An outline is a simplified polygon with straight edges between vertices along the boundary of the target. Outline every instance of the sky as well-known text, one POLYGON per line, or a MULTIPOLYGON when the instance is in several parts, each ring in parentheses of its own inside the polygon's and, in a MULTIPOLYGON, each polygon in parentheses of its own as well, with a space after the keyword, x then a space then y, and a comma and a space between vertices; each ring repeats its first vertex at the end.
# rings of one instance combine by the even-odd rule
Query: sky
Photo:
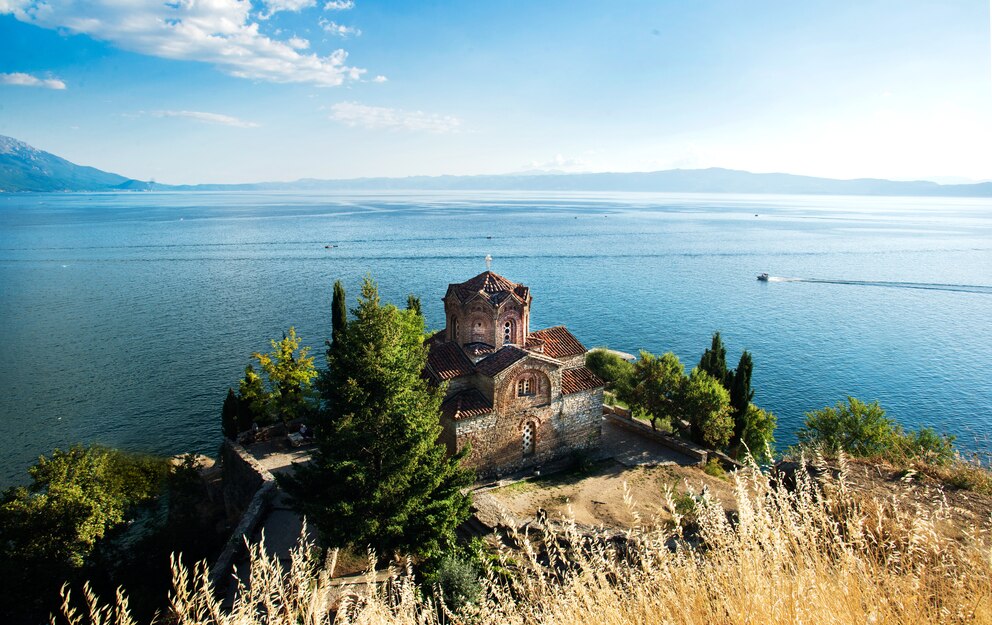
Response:
POLYGON ((717 167, 842 178, 872 177, 960 182, 992 179, 992 61, 990 3, 986 0, 618 0, 611 2, 574 0, 416 1, 353 0, 0 0, 0 132, 76 162, 138 179, 180 184, 381 176, 491 174, 531 171, 595 172, 717 167))

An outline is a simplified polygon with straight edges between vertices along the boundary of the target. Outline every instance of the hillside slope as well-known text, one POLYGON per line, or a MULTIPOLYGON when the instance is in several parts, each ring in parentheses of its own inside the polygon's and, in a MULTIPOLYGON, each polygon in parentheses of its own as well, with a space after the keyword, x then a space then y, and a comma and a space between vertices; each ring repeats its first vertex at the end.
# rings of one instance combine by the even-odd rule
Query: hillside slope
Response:
POLYGON ((128 178, 91 167, 77 165, 67 160, 36 148, 13 138, 0 135, 0 191, 8 192, 35 191, 49 192, 54 191, 88 191, 111 190, 130 182, 128 178))

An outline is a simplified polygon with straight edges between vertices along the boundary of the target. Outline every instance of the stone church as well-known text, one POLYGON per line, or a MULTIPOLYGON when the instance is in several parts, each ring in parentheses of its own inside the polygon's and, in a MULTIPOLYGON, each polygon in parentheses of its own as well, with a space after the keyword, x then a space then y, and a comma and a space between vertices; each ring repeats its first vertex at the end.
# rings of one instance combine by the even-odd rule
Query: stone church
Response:
POLYGON ((435 384, 448 383, 447 395, 442 407, 442 439, 452 454, 469 443, 472 448, 465 462, 482 477, 502 474, 568 456, 572 451, 596 448, 600 441, 604 383, 583 365, 587 349, 562 325, 531 332, 529 323, 532 297, 529 288, 488 271, 461 283, 449 285, 444 300, 446 327, 431 338, 426 373, 435 384))

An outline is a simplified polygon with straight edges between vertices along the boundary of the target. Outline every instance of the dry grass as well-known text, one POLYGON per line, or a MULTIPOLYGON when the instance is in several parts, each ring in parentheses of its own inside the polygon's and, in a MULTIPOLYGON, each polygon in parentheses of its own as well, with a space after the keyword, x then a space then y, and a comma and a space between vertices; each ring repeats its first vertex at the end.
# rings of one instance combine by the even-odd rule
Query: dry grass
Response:
MULTIPOLYGON (((817 486, 800 471, 797 487, 791 492, 754 470, 736 475, 737 514, 731 520, 720 505, 704 495, 687 522, 670 501, 676 529, 637 525, 620 537, 589 535, 566 521, 541 534, 516 536, 520 548, 501 552, 500 565, 483 580, 485 600, 454 615, 421 593, 408 570, 396 573, 386 585, 370 585, 332 610, 339 594, 330 578, 330 568, 319 569, 304 547, 299 548, 288 571, 254 547, 250 585, 241 589, 232 610, 224 612, 212 595, 201 568, 191 574, 177 566, 170 621, 184 625, 209 624, 369 623, 424 624, 445 622, 489 624, 551 623, 592 625, 646 623, 697 624, 850 624, 992 623, 992 556, 983 527, 952 540, 939 530, 945 509, 908 509, 890 502, 860 499, 841 478, 817 486)), ((99 608, 93 598, 90 614, 70 613, 62 617, 70 623, 130 624, 121 598, 116 607, 99 608)))

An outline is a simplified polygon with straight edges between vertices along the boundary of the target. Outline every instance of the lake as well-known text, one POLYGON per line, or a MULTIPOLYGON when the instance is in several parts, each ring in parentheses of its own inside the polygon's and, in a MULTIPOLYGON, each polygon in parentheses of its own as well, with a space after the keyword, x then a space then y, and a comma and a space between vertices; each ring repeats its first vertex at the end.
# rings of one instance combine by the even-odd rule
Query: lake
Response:
POLYGON ((342 279, 352 305, 363 276, 373 275, 385 300, 404 305, 408 292, 420 295, 429 327, 443 326, 442 297, 449 282, 461 282, 483 271, 486 254, 492 254, 494 271, 532 288, 532 330, 563 323, 588 347, 605 346, 632 353, 673 351, 691 369, 717 329, 723 334, 732 368, 744 348, 754 355, 754 402, 779 416, 778 448, 792 444, 805 412, 851 396, 879 402, 906 427, 925 425, 956 435, 964 450, 992 453, 992 199, 666 194, 410 193, 235 193, 0 194, 0 487, 26 481, 25 469, 41 454, 78 441, 169 454, 191 451, 214 454, 220 442, 220 408, 228 387, 236 385, 252 352, 266 350, 292 324, 323 364, 323 342, 330 332, 331 285, 342 279), (754 279, 762 271, 773 277, 767 284, 754 279))

